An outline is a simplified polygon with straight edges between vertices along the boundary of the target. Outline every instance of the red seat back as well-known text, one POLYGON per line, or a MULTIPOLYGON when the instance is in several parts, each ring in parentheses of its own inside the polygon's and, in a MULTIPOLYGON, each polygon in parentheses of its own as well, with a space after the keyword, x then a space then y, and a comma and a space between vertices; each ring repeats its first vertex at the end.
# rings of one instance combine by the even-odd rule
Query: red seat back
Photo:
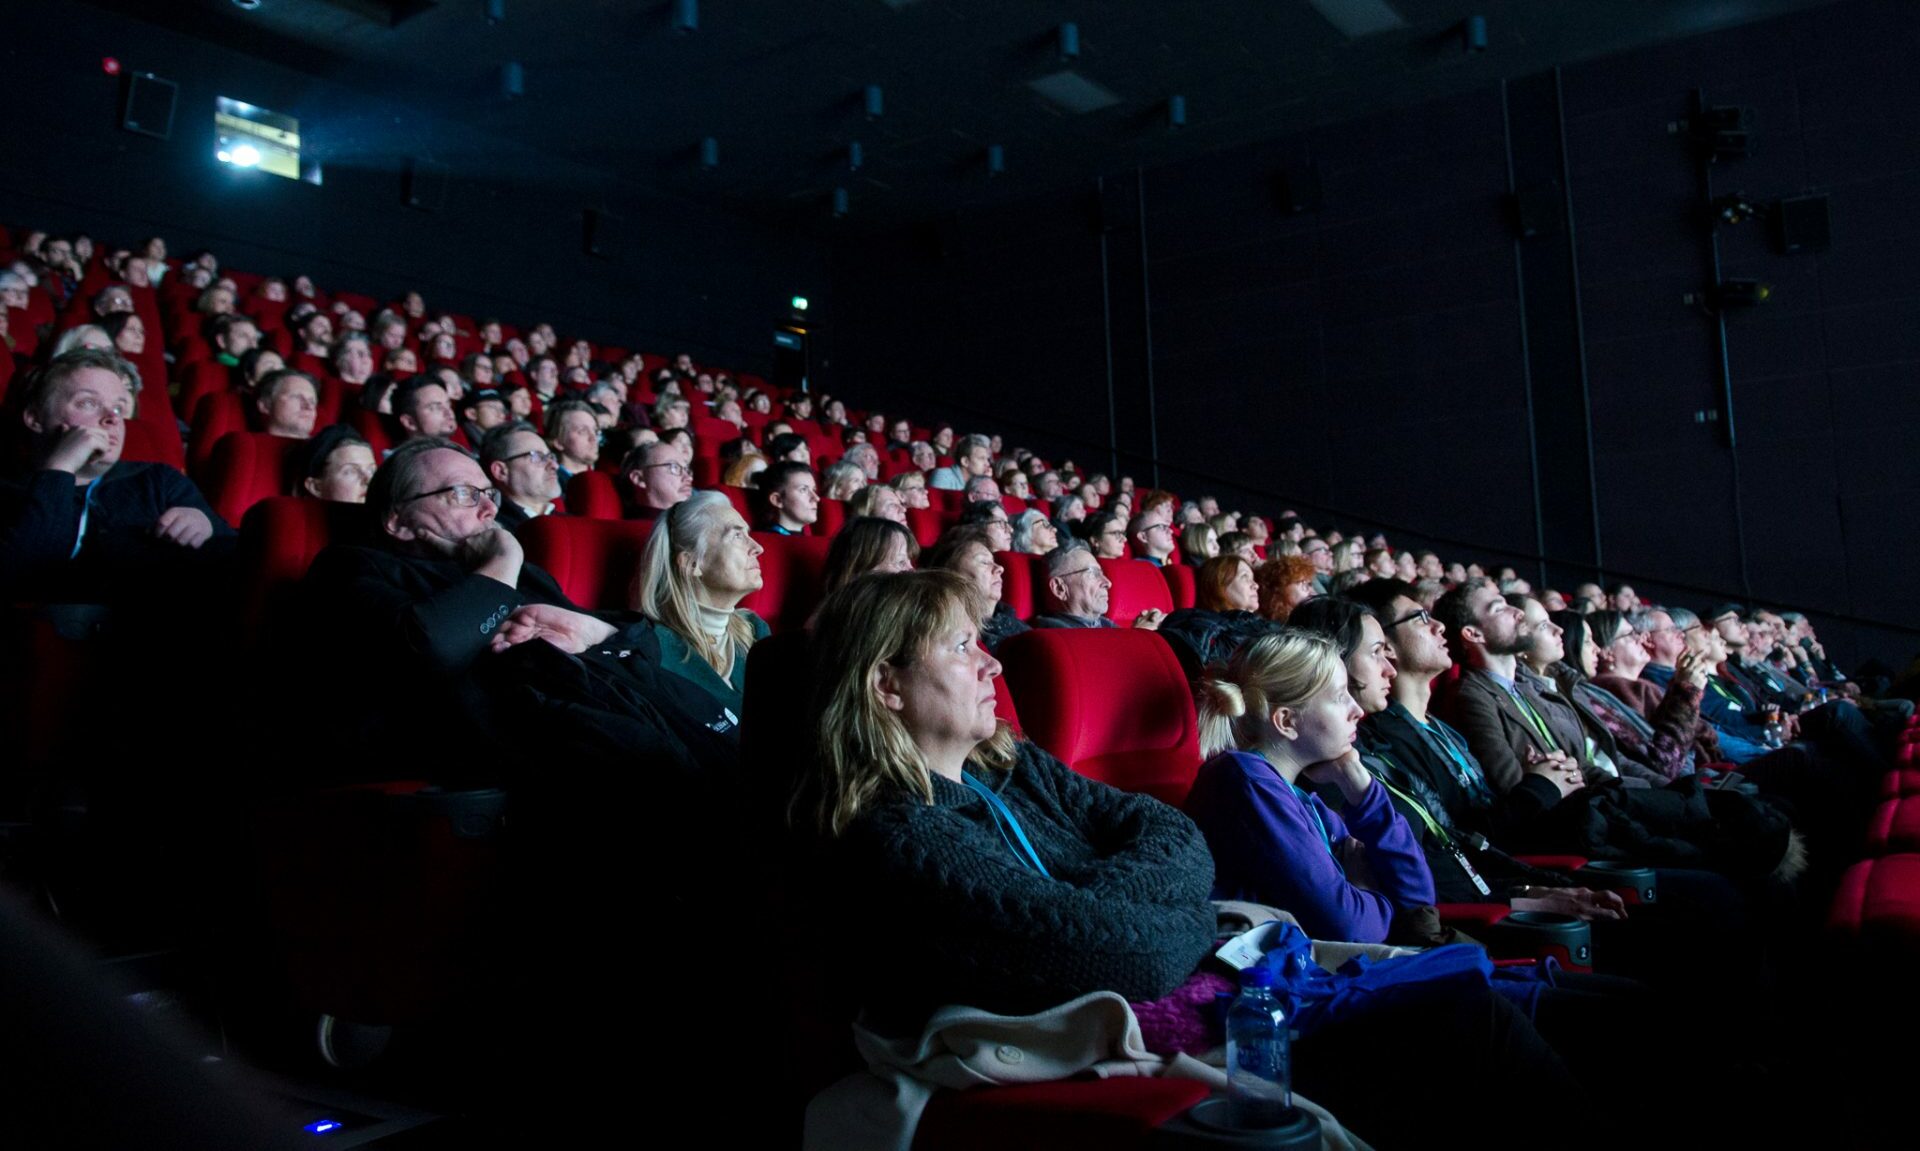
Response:
POLYGON ((1126 559, 1100 559, 1099 563, 1112 583, 1108 615, 1119 627, 1128 628, 1142 611, 1151 608, 1166 612, 1173 610, 1173 599, 1166 580, 1151 563, 1126 559))
POLYGON ((829 539, 836 534, 845 523, 848 517, 845 501, 821 498, 818 505, 818 517, 811 530, 815 537, 829 539))
POLYGON ((1171 595, 1175 609, 1195 607, 1197 590, 1196 581, 1196 569, 1184 564, 1170 564, 1160 569, 1171 595))
POLYGON ((1129 791, 1145 793, 1177 806, 1184 800, 1200 765, 1196 715, 1187 680, 1168 643, 1152 632, 1118 629, 1041 629, 1010 637, 997 650, 1027 735, 1079 773, 1129 791))
POLYGON ((771 533, 753 532, 752 537, 766 549, 759 558, 763 581, 761 589, 745 597, 739 605, 760 615, 775 633, 801 630, 822 598, 822 585, 830 539, 802 536, 784 536, 771 533))
POLYGON ((582 518, 574 515, 551 515, 527 521, 518 531, 528 561, 549 571, 571 602, 586 610, 620 610, 628 608, 632 579, 639 569, 640 558, 653 526, 653 522, 582 518))
POLYGON ((1026 511, 1028 506, 1027 501, 1020 497, 1004 494, 1001 498, 1002 505, 1010 519, 1018 516, 1026 511))
POLYGON ((230 524, 238 524, 253 505, 263 500, 288 494, 291 490, 288 463, 306 442, 262 433, 236 431, 225 434, 214 448, 205 471, 205 492, 214 509, 230 524))
POLYGON ((244 433, 249 430, 242 397, 232 392, 220 392, 202 397, 191 425, 191 449, 188 453, 188 470, 190 475, 205 488, 209 482, 208 468, 215 448, 230 433, 244 433))
POLYGON ((907 524, 922 548, 930 548, 936 543, 945 526, 945 518, 939 510, 933 507, 907 509, 907 524))
POLYGON ((330 543, 364 538, 373 525, 365 505, 275 495, 255 502, 239 522, 238 562, 243 636, 251 643, 269 636, 276 623, 295 614, 297 587, 315 557, 330 543))
POLYGON ((172 420, 170 410, 166 423, 137 419, 127 421, 121 458, 128 461, 162 463, 184 472, 186 465, 184 447, 176 425, 172 420))
POLYGON ((564 492, 566 510, 570 515, 594 519, 619 520, 624 516, 615 476, 597 469, 575 474, 569 481, 564 492))
POLYGON ((1043 610, 1045 599, 1044 585, 1046 580, 1044 558, 1011 552, 997 552, 994 557, 1004 570, 1002 599, 1024 621, 1043 610))

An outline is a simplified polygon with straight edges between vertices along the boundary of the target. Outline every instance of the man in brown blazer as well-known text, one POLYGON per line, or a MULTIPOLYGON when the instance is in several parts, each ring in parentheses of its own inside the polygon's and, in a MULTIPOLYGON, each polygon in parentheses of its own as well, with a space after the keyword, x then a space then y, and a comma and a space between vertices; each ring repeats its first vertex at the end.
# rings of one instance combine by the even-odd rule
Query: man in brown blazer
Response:
POLYGON ((1554 783, 1564 797, 1586 785, 1581 766, 1585 759, 1585 737, 1574 714, 1546 706, 1531 683, 1516 677, 1517 655, 1532 643, 1523 611, 1508 604, 1493 582, 1481 580, 1464 583, 1445 594, 1434 606, 1433 614, 1447 629, 1450 649, 1459 654, 1465 668, 1452 698, 1452 723, 1464 736, 1494 789, 1502 794, 1517 785, 1526 774, 1537 774, 1554 783))

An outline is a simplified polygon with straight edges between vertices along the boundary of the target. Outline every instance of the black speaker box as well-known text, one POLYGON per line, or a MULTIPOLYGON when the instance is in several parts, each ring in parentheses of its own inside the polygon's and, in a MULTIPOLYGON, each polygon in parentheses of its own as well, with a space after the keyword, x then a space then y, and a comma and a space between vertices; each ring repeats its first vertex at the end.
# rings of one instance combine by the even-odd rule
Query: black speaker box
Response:
POLYGON ((164 140, 169 139, 178 92, 178 84, 147 73, 131 73, 128 78, 122 125, 127 130, 164 140))
POLYGON ((602 258, 611 258, 617 250, 617 234, 619 219, 602 210, 586 209, 583 214, 583 248, 587 255, 602 258))
POLYGON ((1275 192, 1278 203, 1283 212, 1296 215, 1319 211, 1323 204, 1323 192, 1321 178, 1317 165, 1309 164, 1302 168, 1283 171, 1275 177, 1275 192))
POLYGON ((1523 240, 1557 235, 1561 231, 1565 220, 1565 196, 1559 180, 1547 179, 1519 185, 1511 198, 1512 222, 1516 235, 1523 240))
POLYGON ((1829 198, 1823 195, 1792 198, 1781 200, 1773 218, 1776 244, 1782 253, 1826 250, 1831 244, 1831 224, 1829 198))
POLYGON ((409 207, 430 212, 441 210, 445 204, 449 168, 444 164, 426 159, 413 159, 409 164, 403 179, 403 202, 409 207))

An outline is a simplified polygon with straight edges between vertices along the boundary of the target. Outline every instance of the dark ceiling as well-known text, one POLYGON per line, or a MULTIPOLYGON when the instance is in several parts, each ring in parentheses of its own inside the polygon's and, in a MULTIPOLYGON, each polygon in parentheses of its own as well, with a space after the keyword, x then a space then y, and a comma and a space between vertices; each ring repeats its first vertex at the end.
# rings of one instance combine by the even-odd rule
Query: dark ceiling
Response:
POLYGON ((650 0, 505 0, 505 20, 490 25, 487 0, 266 0, 247 12, 230 0, 96 0, 104 5, 565 157, 652 191, 703 200, 770 221, 824 219, 833 187, 847 188, 851 226, 897 223, 1088 181, 1098 173, 1148 166, 1463 90, 1562 64, 1816 6, 1827 0, 1165 0, 709 0, 699 5, 696 32, 673 30, 674 4, 650 0), (1029 84, 1068 69, 1118 98, 1102 109, 1071 114, 1038 94, 1029 84), (1351 38, 1335 25, 1342 11, 1377 15, 1388 3, 1404 26, 1351 38), (1459 29, 1475 12, 1487 18, 1488 50, 1468 54, 1459 29), (1055 30, 1065 20, 1078 25, 1081 52, 1069 63, 1058 58, 1055 30), (524 96, 501 96, 500 68, 511 60, 524 69, 524 96), (871 83, 884 89, 884 115, 869 121, 860 94, 871 83), (697 160, 700 139, 718 140, 719 167, 703 172, 697 160), (1167 127, 1167 99, 1185 97, 1187 126, 1167 127), (988 176, 987 146, 1004 148, 1005 174, 988 176), (848 171, 848 144, 862 144, 863 167, 848 171))

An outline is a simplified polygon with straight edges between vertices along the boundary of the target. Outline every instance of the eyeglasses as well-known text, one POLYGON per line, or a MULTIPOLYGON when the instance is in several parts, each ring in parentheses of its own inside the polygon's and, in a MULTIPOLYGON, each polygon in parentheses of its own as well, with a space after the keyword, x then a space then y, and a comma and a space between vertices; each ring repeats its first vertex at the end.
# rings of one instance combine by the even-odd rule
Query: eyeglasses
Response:
POLYGON ((482 488, 470 484, 460 483, 418 494, 398 501, 397 506, 441 495, 447 495, 451 504, 458 507, 473 507, 483 498, 498 506, 502 499, 502 492, 493 486, 482 488))
POLYGON ((668 470, 670 475, 679 476, 691 476, 691 469, 677 461, 667 461, 667 462, 644 465, 643 470, 647 470, 659 468, 668 470))
POLYGON ((1311 556, 1330 553, 1331 548, 1324 545, 1317 547, 1308 547, 1303 550, 1303 554, 1307 556, 1311 556))
POLYGON ((1389 628, 1397 627, 1405 623, 1416 621, 1422 625, 1429 625, 1432 621, 1432 617, 1429 611, 1425 609, 1419 609, 1413 612, 1395 619, 1389 624, 1389 628))
POLYGON ((543 466, 550 463, 558 463, 558 454, 542 449, 534 449, 502 458, 501 462, 511 462, 524 458, 531 459, 538 466, 543 466))
POLYGON ((1065 579, 1090 572, 1101 572, 1101 568, 1097 565, 1092 565, 1061 574, 1057 578, 1065 579))

